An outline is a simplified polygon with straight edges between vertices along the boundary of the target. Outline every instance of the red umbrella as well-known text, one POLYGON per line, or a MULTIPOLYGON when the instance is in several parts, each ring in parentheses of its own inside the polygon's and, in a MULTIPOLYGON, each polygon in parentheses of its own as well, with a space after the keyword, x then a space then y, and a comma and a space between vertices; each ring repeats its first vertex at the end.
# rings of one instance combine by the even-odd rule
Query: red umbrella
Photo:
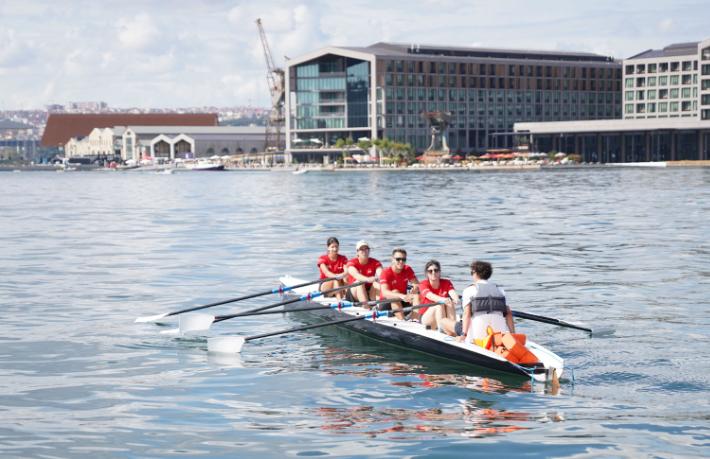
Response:
POLYGON ((460 161, 464 158, 460 155, 456 155, 451 158, 455 161, 460 161))
POLYGON ((418 156, 415 159, 418 161, 420 161, 424 159, 424 156, 422 155, 418 156))

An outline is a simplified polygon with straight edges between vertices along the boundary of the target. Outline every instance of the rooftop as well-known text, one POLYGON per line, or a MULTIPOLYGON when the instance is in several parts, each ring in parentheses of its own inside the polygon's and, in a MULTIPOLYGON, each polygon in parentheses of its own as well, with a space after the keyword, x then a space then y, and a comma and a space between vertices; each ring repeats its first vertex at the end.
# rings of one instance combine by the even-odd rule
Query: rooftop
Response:
POLYGON ((172 125, 168 126, 148 126, 142 125, 140 126, 127 126, 127 128, 137 134, 167 134, 171 135, 182 134, 190 135, 199 134, 246 134, 265 135, 266 126, 176 126, 172 125))
POLYGON ((343 47, 346 49, 374 54, 380 56, 410 58, 414 56, 469 58, 515 59, 528 60, 547 60, 581 62, 614 62, 614 58, 593 53, 581 52, 514 49, 475 47, 466 47, 431 45, 379 42, 366 47, 343 47))
POLYGON ((51 113, 49 117, 41 142, 41 146, 50 147, 63 146, 72 137, 80 138, 89 135, 92 129, 118 126, 139 125, 144 126, 148 125, 155 126, 218 126, 218 116, 214 113, 197 113, 179 114, 175 113, 167 114, 127 114, 123 113, 79 114, 51 113))
POLYGON ((628 60, 666 57, 685 56, 696 55, 698 52, 698 46, 699 42, 687 42, 683 43, 677 43, 669 45, 659 50, 649 49, 633 56, 629 57, 628 60))

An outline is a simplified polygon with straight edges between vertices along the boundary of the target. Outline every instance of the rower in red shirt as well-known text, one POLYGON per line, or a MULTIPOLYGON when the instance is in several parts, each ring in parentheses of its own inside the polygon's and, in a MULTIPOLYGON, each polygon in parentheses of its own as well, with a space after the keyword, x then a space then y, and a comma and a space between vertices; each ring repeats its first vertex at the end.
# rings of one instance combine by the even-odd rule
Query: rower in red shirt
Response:
MULTIPOLYGON (((344 277, 346 276, 345 267, 348 258, 339 254, 339 243, 338 239, 334 237, 330 237, 327 241, 327 253, 319 257, 317 261, 317 265, 319 269, 320 279, 338 277, 338 279, 321 283, 320 286, 320 291, 330 290, 345 285, 344 277)), ((328 296, 334 296, 341 300, 344 295, 341 291, 329 294, 328 296)))
POLYGON ((419 284, 420 300, 423 303, 438 302, 445 302, 445 304, 419 309, 421 323, 428 327, 442 331, 451 336, 457 336, 456 325, 456 315, 455 306, 458 302, 459 298, 451 281, 445 278, 441 278, 441 270, 440 263, 436 260, 431 260, 425 264, 425 269, 427 278, 419 284))
POLYGON ((348 274, 348 285, 360 281, 367 282, 349 290, 351 296, 354 301, 364 302, 376 299, 379 293, 380 285, 378 279, 382 270, 382 264, 374 258, 369 258, 370 246, 366 241, 360 240, 356 245, 356 257, 348 261, 346 265, 346 270, 348 274))
POLYGON ((405 249, 401 248, 395 248, 392 253, 392 259, 391 266, 383 270, 380 276, 381 292, 381 299, 394 299, 399 301, 391 303, 391 307, 398 319, 404 320, 404 315, 402 310, 404 306, 414 306, 419 304, 419 297, 417 294, 419 282, 414 272, 410 266, 405 264, 407 259, 407 253, 405 249), (410 282, 413 286, 412 290, 408 291, 407 287, 410 282))

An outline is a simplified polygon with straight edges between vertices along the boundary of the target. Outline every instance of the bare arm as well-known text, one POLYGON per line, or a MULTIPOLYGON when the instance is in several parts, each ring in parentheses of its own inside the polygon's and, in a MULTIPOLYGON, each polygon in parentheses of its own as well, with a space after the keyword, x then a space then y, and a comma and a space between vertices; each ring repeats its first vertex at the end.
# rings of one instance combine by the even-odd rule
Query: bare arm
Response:
POLYGON ((368 277, 363 275, 353 266, 349 266, 347 270, 348 274, 354 278, 358 281, 367 282, 373 282, 375 278, 373 277, 368 277))
POLYGON ((322 273, 326 275, 326 277, 334 277, 343 276, 345 272, 339 273, 334 273, 328 269, 326 264, 323 263, 319 266, 322 272, 322 273))
POLYGON ((386 283, 380 283, 382 296, 386 299, 391 299, 407 301, 407 297, 406 292, 402 293, 391 290, 386 283))
POLYGON ((511 333, 515 333, 515 327, 513 319, 512 311, 511 311, 510 307, 507 307, 506 320, 506 322, 511 333))

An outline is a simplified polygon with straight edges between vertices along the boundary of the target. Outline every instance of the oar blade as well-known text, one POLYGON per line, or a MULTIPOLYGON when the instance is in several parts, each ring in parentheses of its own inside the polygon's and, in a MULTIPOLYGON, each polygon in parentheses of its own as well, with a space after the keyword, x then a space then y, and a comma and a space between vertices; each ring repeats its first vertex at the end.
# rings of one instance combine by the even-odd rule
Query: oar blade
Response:
POLYGON ((216 317, 214 316, 201 313, 194 313, 190 314, 184 314, 179 317, 179 329, 181 334, 196 333, 209 330, 216 317))
POLYGON ((208 338, 208 352, 212 353, 227 354, 235 354, 240 353, 245 342, 245 338, 240 336, 220 336, 216 337, 208 338))
POLYGON ((168 313, 162 313, 164 314, 160 314, 152 316, 148 316, 140 317, 136 318, 134 323, 140 323, 157 322, 157 321, 166 317, 170 314, 168 313))

